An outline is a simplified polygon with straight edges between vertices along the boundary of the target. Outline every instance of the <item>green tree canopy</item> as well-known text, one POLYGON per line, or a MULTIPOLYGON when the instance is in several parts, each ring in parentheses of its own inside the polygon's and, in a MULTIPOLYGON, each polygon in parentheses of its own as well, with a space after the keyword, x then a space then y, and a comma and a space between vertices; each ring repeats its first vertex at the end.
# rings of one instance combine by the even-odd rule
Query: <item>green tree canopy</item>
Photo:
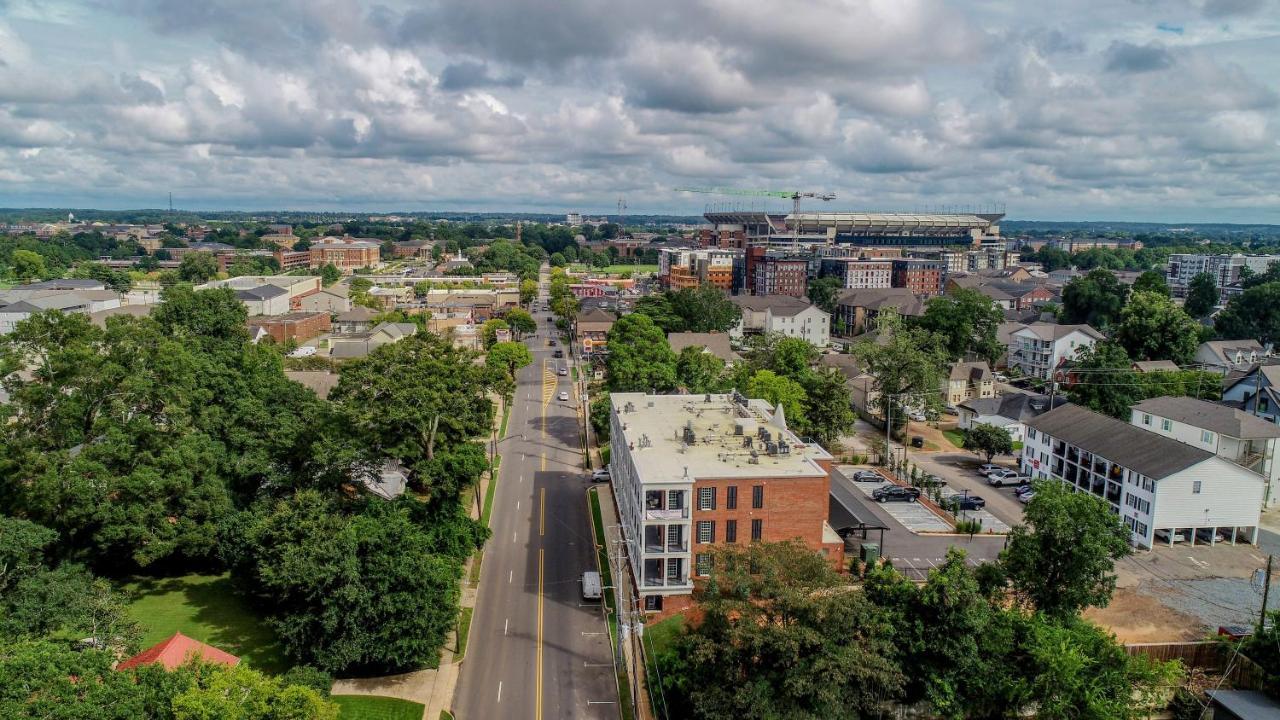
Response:
POLYGON ((1132 361, 1123 347, 1113 341, 1099 341, 1077 353, 1075 363, 1072 368, 1077 374, 1079 380, 1067 389, 1072 402, 1113 417, 1129 417, 1129 407, 1143 398, 1137 379, 1137 373, 1132 370, 1132 361))
POLYGON ((722 390, 724 382, 723 378, 725 365, 723 360, 699 346, 690 346, 682 349, 677 359, 676 373, 679 384, 692 393, 708 393, 722 390))
POLYGON ((670 304, 675 314, 682 318, 685 332, 726 332, 737 324, 741 315, 739 307, 731 301, 724 291, 709 283, 705 283, 696 288, 686 288, 669 293, 670 304))
POLYGON ((612 327, 608 335, 609 355, 607 361, 609 389, 616 392, 661 392, 674 389, 677 382, 677 359, 661 329, 647 316, 636 312, 620 318, 612 327))
POLYGON ((1128 296, 1129 288, 1120 282, 1111 271, 1103 269, 1094 269, 1086 275, 1071 280, 1063 290, 1062 311, 1058 317, 1065 324, 1074 324, 1083 323, 1098 328, 1106 328, 1119 319, 1128 296))
POLYGON ((214 278, 218 272, 218 262, 210 252, 187 252, 183 256, 178 269, 179 276, 183 281, 195 283, 203 283, 214 278))
POLYGON ((685 332, 685 321, 674 309, 670 297, 667 293, 657 293, 639 298, 635 303, 634 313, 644 315, 650 318, 664 333, 685 332))
POLYGON ((1190 282, 1184 306, 1184 310, 1193 317, 1200 318, 1210 315, 1219 300, 1219 292, 1212 274, 1205 271, 1194 276, 1190 282))
POLYGON ((46 266, 44 257, 37 253, 26 249, 13 250, 10 260, 11 268, 15 278, 25 281, 43 279, 49 275, 49 271, 46 266))
POLYGON ((536 332, 537 328, 536 322, 531 314, 524 310, 516 308, 508 311, 503 318, 518 338, 536 332))
POLYGON ((482 342, 484 348, 488 349, 498 341, 497 334, 499 330, 509 330, 513 329, 505 319, 494 318, 486 321, 480 326, 480 335, 482 342))
POLYGON ((862 341, 854 347, 852 353, 873 378, 882 416, 888 413, 891 407, 895 428, 905 424, 903 405, 905 399, 909 399, 909 404, 936 409, 941 405, 939 387, 949 360, 943 339, 934 333, 918 328, 906 328, 896 313, 881 313, 878 319, 878 334, 887 339, 862 341))
POLYGON ((1239 295, 1232 297, 1224 308, 1215 318, 1214 327, 1219 337, 1230 339, 1255 339, 1264 344, 1280 344, 1280 282, 1272 282, 1248 288, 1239 295))
POLYGON ((971 353, 993 363, 1004 351, 1004 346, 998 341, 997 332, 1004 319, 1003 313, 993 301, 978 291, 970 288, 961 288, 928 300, 924 314, 913 324, 943 338, 946 350, 952 359, 962 359, 971 353))
POLYGON ((970 451, 985 457, 988 464, 995 455, 1007 455, 1013 453, 1013 442, 1008 429, 985 423, 979 423, 968 429, 964 434, 963 449, 970 451))
POLYGON ((782 405, 788 424, 798 429, 806 426, 807 419, 804 413, 806 396, 803 386, 791 379, 768 370, 759 370, 751 378, 745 390, 748 397, 764 399, 774 406, 782 405))
POLYGON ((1171 293, 1163 272, 1156 270, 1146 270, 1135 281, 1131 289, 1133 293, 1144 292, 1153 292, 1167 297, 1171 293))
POLYGON ((1135 291, 1122 311, 1114 332, 1114 338, 1126 351, 1132 360, 1170 360, 1181 365, 1192 361, 1200 341, 1200 325, 1190 316, 1174 304, 1167 294, 1152 292, 1135 291))
POLYGON ((815 305, 829 314, 834 314, 838 298, 843 288, 839 279, 834 277, 824 277, 810 281, 806 291, 808 299, 815 305))
POLYGON ((523 343, 517 342, 499 342, 490 347, 486 355, 486 365, 499 369, 510 383, 509 387, 514 388, 516 377, 516 373, 519 369, 530 365, 533 361, 532 355, 527 347, 523 343))

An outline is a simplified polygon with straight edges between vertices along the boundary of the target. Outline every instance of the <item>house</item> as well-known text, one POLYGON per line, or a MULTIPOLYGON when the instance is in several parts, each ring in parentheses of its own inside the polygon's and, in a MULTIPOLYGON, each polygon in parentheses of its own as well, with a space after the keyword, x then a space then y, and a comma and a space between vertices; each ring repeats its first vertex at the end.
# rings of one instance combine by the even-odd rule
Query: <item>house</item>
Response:
POLYGON ((17 324, 36 314, 49 310, 57 310, 69 314, 90 314, 122 307, 122 295, 111 291, 90 289, 67 290, 63 289, 33 289, 29 286, 24 286, 0 293, 0 334, 7 334, 13 331, 17 324))
POLYGON ((1019 371, 1024 375, 1049 380, 1055 370, 1064 359, 1072 359, 1079 350, 1090 347, 1097 341, 1103 339, 1103 335, 1088 325, 1062 325, 1040 322, 1022 326, 1011 334, 1008 349, 1007 363, 1010 369, 1019 371))
POLYGON ((1243 370, 1270 354, 1257 340, 1217 340, 1200 343, 1193 360, 1202 365, 1204 369, 1220 372, 1225 375, 1231 371, 1243 370))
POLYGON ((1136 361, 1132 363, 1132 369, 1139 373, 1160 372, 1175 372, 1181 369, 1177 364, 1170 360, 1154 360, 1150 361, 1136 361))
POLYGON ((370 332, 374 324, 373 319, 377 316, 377 312, 365 306, 354 306, 349 310, 338 314, 334 319, 332 329, 334 333, 344 335, 370 332))
POLYGON ((332 314, 339 314, 352 309, 349 286, 341 284, 336 284, 322 289, 318 292, 301 298, 299 302, 299 309, 308 312, 326 312, 332 314))
POLYGON ((327 399, 330 393, 336 386, 340 378, 338 373, 326 371, 300 371, 286 370, 285 375, 288 379, 298 383, 311 390, 321 399, 327 399))
POLYGON ((413 323, 401 323, 383 322, 372 328, 369 332, 349 335, 335 335, 330 338, 331 350, 330 357, 339 360, 364 357, 381 346, 399 341, 416 333, 417 325, 413 323))
POLYGON ((1158 397, 1139 402, 1131 408, 1131 423, 1144 429, 1208 451, 1262 476, 1267 482, 1264 498, 1264 508, 1280 502, 1280 463, 1277 454, 1280 426, 1228 405, 1189 397, 1158 397))
POLYGON ((625 553, 644 611, 660 617, 692 607, 694 587, 710 574, 713 550, 726 544, 798 540, 839 568, 843 563, 843 542, 827 523, 832 456, 819 445, 801 440, 788 428, 784 412, 759 399, 747 399, 739 394, 653 395, 641 393, 614 393, 609 397, 612 484, 615 489, 625 553))
POLYGON ((165 669, 171 671, 192 660, 231 667, 238 666, 240 658, 177 632, 168 638, 119 663, 115 668, 118 672, 145 665, 160 665, 165 669))
POLYGON ((362 483, 369 492, 385 500, 392 500, 404 494, 407 484, 407 471, 405 467, 395 460, 385 460, 378 468, 362 478, 362 483))
POLYGON ((850 393, 850 405, 855 412, 864 417, 878 417, 880 413, 879 402, 881 397, 875 387, 875 379, 859 366, 854 356, 842 353, 823 353, 817 362, 820 366, 834 368, 840 371, 846 380, 845 384, 850 393))
POLYGON ((805 340, 816 347, 824 348, 830 345, 830 315, 805 299, 784 295, 766 295, 762 296, 735 296, 730 298, 741 310, 740 322, 730 330, 730 336, 739 340, 746 334, 763 334, 776 333, 805 340))
POLYGON ((589 360, 593 357, 604 356, 607 352, 607 336, 617 318, 614 314, 599 308, 578 311, 573 321, 572 330, 573 344, 577 347, 580 357, 589 360))
POLYGON ((257 328, 261 328, 278 343, 302 342, 330 331, 331 327, 330 314, 321 312, 297 312, 273 316, 258 316, 249 318, 247 324, 252 333, 257 328))
POLYGON ((250 316, 263 315, 280 315, 290 312, 289 294, 287 290, 275 285, 262 285, 257 287, 235 291, 235 296, 246 308, 250 316))
POLYGON ((861 334, 875 328, 875 321, 879 314, 886 310, 892 310, 901 316, 918 317, 924 313, 924 303, 917 295, 905 288, 877 288, 873 289, 856 289, 842 294, 838 297, 834 321, 834 332, 841 337, 849 337, 861 334))
POLYGON ((957 427, 962 430, 967 430, 979 424, 987 424, 1006 429, 1014 442, 1024 442, 1026 421, 1045 413, 1051 409, 1067 403, 1067 399, 1060 395, 1051 396, 1018 392, 1013 392, 994 397, 969 399, 957 404, 958 423, 957 427))
POLYGON ((701 333, 683 332, 681 333, 671 333, 666 337, 671 348, 678 356, 685 347, 700 347, 719 358, 729 365, 741 361, 742 357, 731 348, 729 335, 724 333, 701 333))
POLYGON ((102 310, 95 312, 89 313, 90 320, 93 324, 101 328, 105 328, 107 319, 111 317, 127 316, 139 318, 144 317, 148 317, 155 306, 148 304, 135 305, 131 304, 102 310))
POLYGON ((944 385, 943 392, 946 405, 954 407, 966 400, 977 398, 990 398, 995 396, 995 383, 993 374, 987 363, 982 361, 958 362, 952 365, 948 379, 944 385))
POLYGON ((1258 364, 1242 375, 1227 380, 1223 393, 1223 402, 1240 408, 1245 411, 1270 423, 1280 423, 1280 365, 1258 364))
POLYGON ((1172 543, 1175 537, 1188 536, 1194 544, 1197 530, 1207 530, 1212 539, 1219 532, 1226 533, 1233 543, 1239 538, 1255 544, 1266 482, 1261 476, 1206 450, 1069 403, 1029 420, 1021 460, 1022 471, 1036 479, 1056 479, 1078 492, 1087 492, 1105 500, 1129 529, 1132 544, 1150 549, 1156 541, 1172 543))
POLYGON ((1055 297, 1052 291, 1043 283, 1010 281, 1001 277, 991 277, 984 274, 951 277, 947 281, 947 293, 963 288, 975 290, 995 302, 1001 309, 1021 312, 1029 310, 1040 304, 1052 301, 1055 297))

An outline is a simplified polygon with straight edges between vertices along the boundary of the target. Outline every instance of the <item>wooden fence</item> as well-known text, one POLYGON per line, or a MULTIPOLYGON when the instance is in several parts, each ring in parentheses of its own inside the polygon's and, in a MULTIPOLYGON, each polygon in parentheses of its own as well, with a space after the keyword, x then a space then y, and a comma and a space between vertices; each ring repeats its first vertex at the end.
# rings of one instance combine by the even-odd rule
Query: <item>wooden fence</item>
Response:
POLYGON ((1209 641, 1129 644, 1124 647, 1131 656, 1141 655, 1162 662, 1179 659, 1186 667, 1199 669, 1219 674, 1226 673, 1226 681, 1232 688, 1256 690, 1262 689, 1266 679, 1266 671, 1244 655, 1237 653, 1233 647, 1225 642, 1210 640, 1209 641))

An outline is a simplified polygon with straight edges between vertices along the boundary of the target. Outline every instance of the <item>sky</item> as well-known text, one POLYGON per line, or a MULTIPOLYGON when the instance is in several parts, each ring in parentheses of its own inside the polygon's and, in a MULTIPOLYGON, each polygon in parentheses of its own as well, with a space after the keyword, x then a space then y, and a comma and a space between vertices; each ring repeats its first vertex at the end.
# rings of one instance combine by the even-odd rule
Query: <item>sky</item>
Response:
POLYGON ((789 210, 790 201, 676 192, 674 188, 703 186, 831 192, 835 201, 807 200, 806 209, 907 211, 1003 203, 1011 219, 1280 223, 1280 0, 555 0, 0 0, 0 207, 163 208, 169 192, 183 209, 464 210, 615 213, 621 197, 629 214, 700 213, 709 204, 789 210))

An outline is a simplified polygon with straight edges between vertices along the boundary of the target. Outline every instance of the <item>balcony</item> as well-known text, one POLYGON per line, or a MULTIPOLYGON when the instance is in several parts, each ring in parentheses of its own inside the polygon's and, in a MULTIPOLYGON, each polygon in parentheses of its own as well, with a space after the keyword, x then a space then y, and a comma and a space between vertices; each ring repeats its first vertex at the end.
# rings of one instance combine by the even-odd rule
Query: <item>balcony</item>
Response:
POLYGON ((649 509, 645 511, 645 520, 675 520, 686 519, 690 516, 687 508, 679 508, 677 509, 649 509))

